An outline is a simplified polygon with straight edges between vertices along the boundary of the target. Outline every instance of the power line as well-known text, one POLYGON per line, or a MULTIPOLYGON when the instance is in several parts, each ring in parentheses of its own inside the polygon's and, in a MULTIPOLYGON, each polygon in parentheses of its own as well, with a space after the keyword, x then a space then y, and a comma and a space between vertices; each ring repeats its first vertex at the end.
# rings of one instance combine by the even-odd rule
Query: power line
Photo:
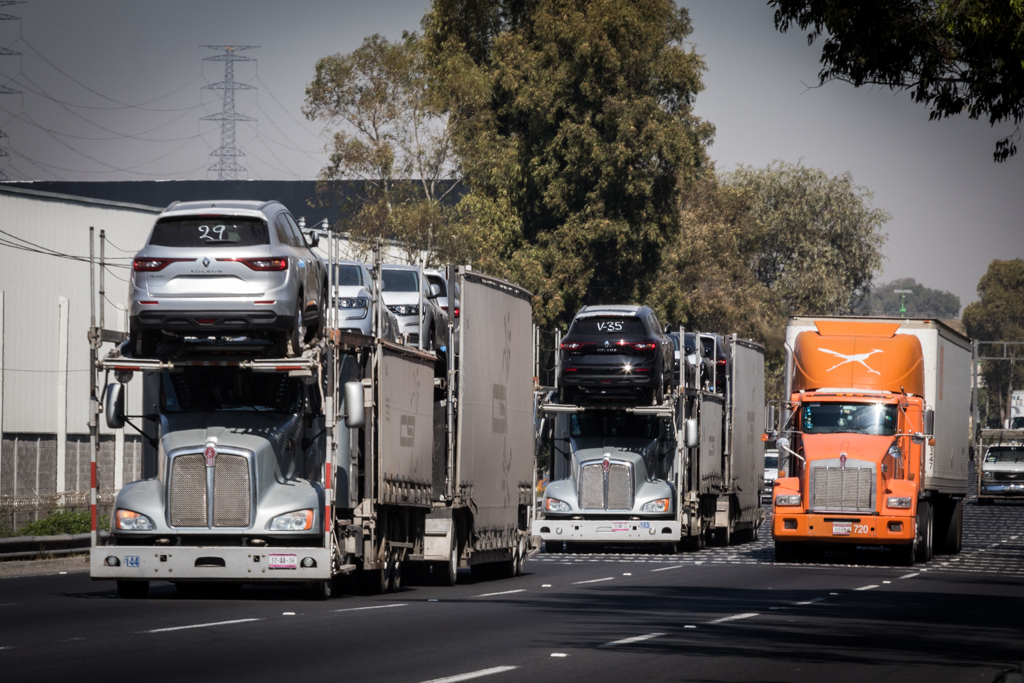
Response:
MULTIPOLYGON (((15 90, 6 86, 0 85, 0 95, 21 94, 20 91, 15 90)), ((0 47, 0 56, 18 56, 20 53, 5 47, 0 47)), ((12 6, 18 4, 23 4, 23 0, 4 0, 0 3, 0 7, 12 6)), ((20 21, 20 17, 6 14, 0 14, 0 20, 16 20, 20 21)), ((4 169, 0 168, 0 181, 5 181, 10 179, 4 169)), ((0 149, 0 158, 9 158, 10 154, 5 149, 0 149)), ((9 139, 9 135, 0 129, 0 139, 6 138, 9 139)))
POLYGON ((222 109, 220 113, 204 117, 200 120, 220 121, 221 125, 221 144, 209 155, 220 159, 209 167, 209 171, 217 172, 219 180, 235 180, 247 170, 236 160, 246 154, 236 147, 236 121, 256 121, 252 118, 235 112, 235 91, 254 89, 254 86, 234 81, 234 62, 239 61, 257 61, 253 58, 236 54, 236 51, 255 49, 260 46, 226 46, 204 45, 200 48, 222 50, 225 54, 204 58, 204 61, 224 61, 224 80, 204 87, 203 89, 222 90, 222 109))

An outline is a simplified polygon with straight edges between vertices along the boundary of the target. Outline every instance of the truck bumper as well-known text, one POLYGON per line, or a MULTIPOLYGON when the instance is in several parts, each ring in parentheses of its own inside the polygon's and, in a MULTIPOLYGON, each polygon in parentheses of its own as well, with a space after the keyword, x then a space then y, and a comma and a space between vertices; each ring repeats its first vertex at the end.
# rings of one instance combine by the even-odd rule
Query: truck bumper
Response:
POLYGON ((654 520, 590 520, 548 519, 534 520, 532 528, 533 535, 539 536, 546 541, 594 542, 603 543, 675 542, 681 539, 681 530, 686 523, 685 514, 683 522, 668 519, 654 520))
POLYGON ((998 484, 990 483, 983 483, 980 488, 979 493, 979 497, 994 498, 1024 498, 1024 482, 1015 482, 1013 483, 1002 483, 998 484))
POLYGON ((99 580, 223 581, 262 582, 326 580, 331 578, 331 556, 326 548, 290 548, 282 547, 266 548, 244 547, 124 546, 99 546, 90 548, 90 577, 99 580), (312 567, 302 567, 304 558, 311 558, 316 564, 312 567), (118 566, 110 566, 107 560, 112 557, 117 558, 118 566), (274 564, 283 568, 272 568, 274 564))
POLYGON ((841 543, 865 545, 903 545, 913 541, 915 536, 914 517, 908 516, 822 514, 791 511, 776 506, 773 510, 772 531, 774 539, 779 541, 841 543))

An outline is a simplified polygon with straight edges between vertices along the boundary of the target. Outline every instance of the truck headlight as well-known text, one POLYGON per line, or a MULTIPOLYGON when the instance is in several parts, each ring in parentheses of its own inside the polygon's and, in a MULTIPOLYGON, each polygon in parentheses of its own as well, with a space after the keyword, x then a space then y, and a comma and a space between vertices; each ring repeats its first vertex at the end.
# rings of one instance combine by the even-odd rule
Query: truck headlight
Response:
POLYGON ((145 515, 130 510, 122 509, 118 509, 115 514, 115 524, 116 528, 121 530, 142 531, 149 531, 153 529, 152 521, 145 515))
POLYGON ((567 502, 552 498, 546 498, 546 510, 553 512, 568 512, 571 510, 571 506, 567 502))
POLYGON ((273 518, 270 524, 270 530, 275 531, 299 531, 308 530, 312 528, 314 513, 312 509, 307 509, 286 513, 273 518))
POLYGON ((776 505, 781 506, 799 506, 801 503, 801 496, 798 494, 780 494, 776 496, 775 501, 776 505))
POLYGON ((993 480, 994 476, 993 472, 989 471, 985 471, 984 473, 983 471, 983 479, 986 480, 993 480))
POLYGON ((888 497, 886 504, 888 508, 910 509, 913 500, 909 497, 888 497))
POLYGON ((670 502, 668 498, 663 499, 659 499, 647 502, 641 508, 641 512, 648 513, 654 513, 667 512, 669 509, 670 502))

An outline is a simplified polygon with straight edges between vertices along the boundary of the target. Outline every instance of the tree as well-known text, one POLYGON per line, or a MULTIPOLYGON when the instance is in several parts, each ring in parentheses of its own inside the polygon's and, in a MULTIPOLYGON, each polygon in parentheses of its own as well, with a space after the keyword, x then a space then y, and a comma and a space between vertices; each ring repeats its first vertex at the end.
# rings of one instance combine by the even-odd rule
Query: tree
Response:
POLYGON ((881 265, 881 247, 885 239, 880 229, 890 218, 889 214, 870 205, 871 193, 864 188, 855 186, 849 173, 830 178, 823 170, 776 161, 762 170, 743 165, 722 177, 723 186, 746 193, 754 228, 746 231, 738 247, 739 256, 770 295, 780 315, 834 315, 850 313, 866 296, 875 272, 881 265))
POLYGON ((901 317, 901 305, 905 301, 905 317, 922 317, 946 319, 958 318, 960 314, 960 298, 951 292, 930 288, 918 283, 912 278, 904 278, 873 287, 864 307, 864 314, 901 317), (910 290, 905 294, 896 293, 896 290, 910 290))
POLYGON ((402 241, 411 260, 422 250, 437 254, 439 245, 452 243, 447 234, 451 211, 442 201, 456 188, 452 138, 445 109, 449 106, 442 93, 429 88, 423 41, 418 35, 405 33, 402 41, 393 43, 379 35, 368 36, 360 47, 348 54, 325 57, 317 61, 314 79, 306 89, 305 117, 335 128, 330 145, 330 164, 320 172, 319 194, 328 201, 342 196, 332 192, 348 180, 361 180, 341 203, 343 217, 355 238, 396 237, 402 241))
MULTIPOLYGON (((993 260, 978 285, 979 301, 969 304, 963 311, 963 321, 969 336, 980 341, 1013 341, 1024 342, 1024 259, 993 260)), ((1006 397, 997 401, 1000 423, 1009 413, 1010 390, 1024 388, 1024 347, 1011 347, 1010 353, 1017 359, 1014 363, 1003 361, 986 361, 982 363, 982 373, 990 396, 1006 397)), ((997 346, 981 345, 981 355, 993 356, 1002 351, 997 346)))
POLYGON ((850 82, 855 86, 880 85, 896 90, 909 90, 914 100, 929 107, 932 120, 965 113, 973 120, 986 116, 992 126, 1005 121, 1013 123, 1014 130, 995 144, 994 160, 1003 161, 1016 153, 1024 107, 1024 4, 1016 0, 890 0, 882 3, 863 0, 771 0, 776 28, 784 33, 794 26, 807 31, 808 45, 826 33, 821 55, 820 85, 835 80, 850 82))
POLYGON ((469 6, 465 0, 436 0, 424 20, 436 84, 455 93, 449 110, 463 179, 472 190, 460 203, 460 214, 480 249, 479 262, 535 291, 535 319, 542 324, 568 321, 580 305, 591 303, 636 303, 644 300, 655 283, 664 247, 678 235, 682 190, 689 177, 706 162, 704 149, 714 129, 693 115, 692 104, 702 85, 703 60, 683 44, 691 29, 688 14, 668 0, 501 0, 469 6))

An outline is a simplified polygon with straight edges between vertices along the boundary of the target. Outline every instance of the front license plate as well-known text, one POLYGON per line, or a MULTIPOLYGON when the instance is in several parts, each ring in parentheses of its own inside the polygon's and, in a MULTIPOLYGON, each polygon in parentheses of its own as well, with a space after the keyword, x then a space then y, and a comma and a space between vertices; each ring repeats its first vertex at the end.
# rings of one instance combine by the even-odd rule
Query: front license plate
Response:
POLYGON ((832 531, 833 536, 850 536, 852 529, 852 522, 833 522, 832 531))
POLYGON ((617 532, 620 531, 630 531, 630 523, 613 523, 613 531, 617 532))
POLYGON ((292 570, 297 568, 297 556, 293 554, 270 554, 268 565, 270 569, 288 569, 292 570))

